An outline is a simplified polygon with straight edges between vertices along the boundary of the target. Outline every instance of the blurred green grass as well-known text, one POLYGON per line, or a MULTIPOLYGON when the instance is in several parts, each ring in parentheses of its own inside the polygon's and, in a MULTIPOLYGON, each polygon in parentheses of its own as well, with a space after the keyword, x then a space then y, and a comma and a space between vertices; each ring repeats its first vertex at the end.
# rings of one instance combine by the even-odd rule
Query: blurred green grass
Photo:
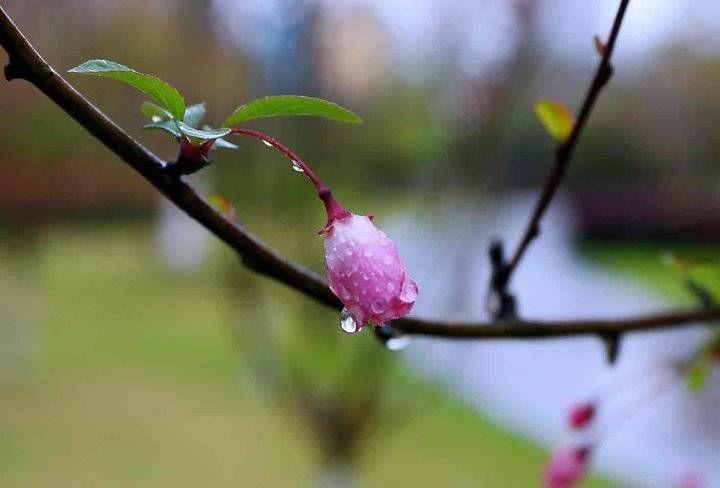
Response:
MULTIPOLYGON (((26 380, 10 382, 0 390, 0 485, 5 486, 306 486, 316 484, 321 462, 310 433, 291 410, 265 396, 233 342, 229 321, 236 319, 233 301, 216 265, 194 275, 176 275, 163 268, 155 250, 150 226, 116 225, 56 228, 24 254, 3 254, 4 282, 16 278, 33 283, 27 304, 40 303, 36 315, 42 326, 32 335, 40 350, 17 376, 26 380)), ((398 420, 386 419, 366 441, 357 474, 358 486, 460 486, 511 487, 537 486, 548 453, 515 435, 506 432, 479 417, 476 412, 436 386, 424 384, 406 372, 391 376, 389 389, 397 395, 412 395, 398 420)), ((253 276, 262 292, 280 296, 271 306, 278 310, 286 301, 278 285, 253 276)), ((608 486, 596 479, 585 486, 608 486)), ((290 323, 301 323, 304 317, 294 316, 290 323)), ((327 334, 339 333, 329 324, 327 334)), ((258 299, 257 307, 269 305, 258 299)))

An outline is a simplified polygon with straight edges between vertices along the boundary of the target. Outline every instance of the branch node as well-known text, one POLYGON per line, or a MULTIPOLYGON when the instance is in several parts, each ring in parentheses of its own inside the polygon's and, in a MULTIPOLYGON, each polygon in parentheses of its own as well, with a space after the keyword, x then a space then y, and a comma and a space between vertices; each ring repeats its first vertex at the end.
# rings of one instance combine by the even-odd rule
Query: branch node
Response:
POLYGON ((507 289, 511 269, 504 257, 504 250, 502 241, 498 239, 494 239, 490 244, 488 252, 492 268, 490 284, 486 299, 486 308, 489 314, 496 320, 505 319, 512 319, 516 318, 516 299, 507 289))
POLYGON ((176 161, 170 161, 164 168, 165 174, 170 177, 176 179, 180 177, 180 176, 193 174, 211 164, 212 162, 207 156, 201 156, 198 158, 190 158, 186 156, 181 152, 176 161))

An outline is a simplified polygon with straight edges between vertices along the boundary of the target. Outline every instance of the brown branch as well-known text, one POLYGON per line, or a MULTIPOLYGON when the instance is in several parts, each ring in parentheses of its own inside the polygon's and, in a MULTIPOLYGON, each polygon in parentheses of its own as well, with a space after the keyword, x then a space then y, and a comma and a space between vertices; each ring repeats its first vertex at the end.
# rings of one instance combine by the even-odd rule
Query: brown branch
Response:
POLYGON ((448 322, 438 323, 418 319, 398 321, 392 324, 404 334, 425 335, 455 339, 481 338, 486 339, 541 339, 567 336, 594 335, 604 338, 630 332, 670 328, 685 324, 689 325, 695 322, 710 322, 720 320, 720 309, 692 309, 645 315, 627 318, 611 319, 599 319, 560 321, 536 321, 526 320, 504 321, 485 324, 452 323, 448 322))
MULTIPOLYGON (((1 6, 0 9, 0 44, 9 54, 9 63, 4 70, 7 80, 24 79, 34 85, 81 125, 181 209, 237 252, 247 266, 253 270, 285 284, 330 307, 340 310, 341 304, 329 289, 325 280, 314 272, 284 258, 250 233, 218 212, 190 186, 166 172, 166 163, 133 139, 77 91, 45 62, 30 44, 1 6)), ((720 320, 720 309, 709 309, 673 312, 626 319, 554 322, 522 321, 483 323, 457 323, 407 318, 396 321, 393 326, 403 333, 450 338, 522 338, 526 339, 591 334, 605 337, 617 333, 678 326, 694 322, 720 320)))
POLYGON ((616 42, 629 0, 621 0, 617 13, 614 20, 607 44, 603 46, 601 60, 598 67, 571 132, 566 141, 556 147, 555 164, 540 194, 523 235, 509 263, 503 266, 501 275, 502 289, 507 285, 530 244, 539 234, 541 221, 557 191, 564 176, 578 141, 600 93, 611 77, 613 72, 611 61, 616 42))

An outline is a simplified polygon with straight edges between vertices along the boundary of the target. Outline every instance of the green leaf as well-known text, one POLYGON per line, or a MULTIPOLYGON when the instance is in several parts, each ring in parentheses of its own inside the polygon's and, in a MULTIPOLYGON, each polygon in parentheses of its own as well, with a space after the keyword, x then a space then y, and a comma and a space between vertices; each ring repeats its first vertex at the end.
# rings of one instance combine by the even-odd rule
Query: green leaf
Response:
POLYGON ((535 106, 535 113, 549 134, 560 143, 565 142, 569 136, 575 123, 574 117, 568 109, 561 103, 549 100, 539 100, 535 106))
MULTIPOLYGON (((238 146, 222 138, 217 138, 211 149, 222 149, 235 150, 240 148, 238 146)), ((206 125, 202 125, 202 129, 207 131, 211 130, 210 126, 206 125)))
POLYGON ((697 393, 701 392, 705 387, 707 383, 711 369, 711 365, 706 360, 699 360, 692 365, 687 374, 686 381, 688 387, 692 392, 697 393))
POLYGON ((206 113, 206 107, 204 102, 202 102, 197 104, 191 105, 186 108, 183 119, 184 123, 192 127, 198 127, 204 117, 206 113))
POLYGON ((142 127, 145 129, 161 129, 166 131, 172 134, 175 138, 180 138, 182 134, 177 125, 175 119, 167 119, 153 122, 142 127))
POLYGON ((188 137, 196 139, 207 140, 218 139, 227 135, 231 132, 229 128, 211 129, 198 129, 190 126, 183 122, 177 122, 177 125, 180 131, 188 137))
POLYGON ((222 149, 235 150, 239 148, 238 146, 230 142, 229 142, 222 138, 217 138, 219 139, 216 139, 212 149, 222 149))
POLYGON ((220 138, 230 133, 230 129, 225 128, 217 129, 212 129, 207 125, 203 125, 202 129, 195 128, 188 121, 192 122, 196 124, 200 122, 205 113, 205 107, 204 103, 195 104, 188 107, 185 112, 185 121, 178 121, 173 118, 171 114, 160 107, 149 102, 144 102, 141 107, 141 112, 145 115, 151 118, 152 122, 144 126, 145 129, 161 129, 168 132, 178 139, 185 135, 191 139, 204 141, 209 140, 216 140, 214 147, 226 149, 237 149, 237 146, 220 138))
POLYGON ((231 127, 251 119, 282 116, 316 116, 337 121, 351 123, 361 123, 362 119, 350 111, 336 104, 321 99, 303 96, 285 95, 276 95, 254 100, 238 108, 223 123, 223 127, 231 127))
POLYGON ((141 73, 121 64, 109 60, 95 59, 86 62, 69 70, 72 73, 93 75, 112 78, 132 86, 152 98, 170 113, 175 118, 181 121, 185 112, 185 103, 183 98, 175 88, 155 76, 141 73))
POLYGON ((155 104, 150 102, 144 101, 141 105, 141 113, 149 118, 154 122, 164 120, 173 119, 172 114, 163 108, 155 104))

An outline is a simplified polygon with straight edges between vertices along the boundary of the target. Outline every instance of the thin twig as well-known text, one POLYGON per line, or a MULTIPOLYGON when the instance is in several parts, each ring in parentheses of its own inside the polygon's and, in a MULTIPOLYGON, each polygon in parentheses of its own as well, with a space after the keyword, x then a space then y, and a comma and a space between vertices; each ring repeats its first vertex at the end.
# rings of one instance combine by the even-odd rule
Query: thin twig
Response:
POLYGON ((565 141, 556 148, 555 164, 540 194, 523 235, 511 259, 504 269, 503 280, 507 284, 530 244, 539 234, 541 221, 558 189, 563 178, 580 136, 592 111, 599 94, 612 76, 613 70, 611 59, 629 0, 621 0, 607 43, 603 48, 601 60, 571 132, 565 141))
MULTIPOLYGON (((329 289, 326 281, 315 272, 286 259, 236 223, 227 219, 196 192, 190 185, 166 173, 166 163, 132 138, 71 86, 66 80, 51 68, 30 44, 7 14, 0 6, 0 44, 8 52, 10 61, 5 70, 7 79, 25 79, 39 89, 81 125, 187 214, 236 251, 248 267, 257 272, 289 286, 319 302, 338 310, 342 305, 329 289)), ((520 338, 527 339, 592 334, 601 336, 616 333, 673 327, 691 323, 720 320, 720 308, 680 311, 615 320, 481 322, 459 323, 406 318, 394 322, 394 326, 403 333, 450 338, 480 339, 503 338, 520 338)))

